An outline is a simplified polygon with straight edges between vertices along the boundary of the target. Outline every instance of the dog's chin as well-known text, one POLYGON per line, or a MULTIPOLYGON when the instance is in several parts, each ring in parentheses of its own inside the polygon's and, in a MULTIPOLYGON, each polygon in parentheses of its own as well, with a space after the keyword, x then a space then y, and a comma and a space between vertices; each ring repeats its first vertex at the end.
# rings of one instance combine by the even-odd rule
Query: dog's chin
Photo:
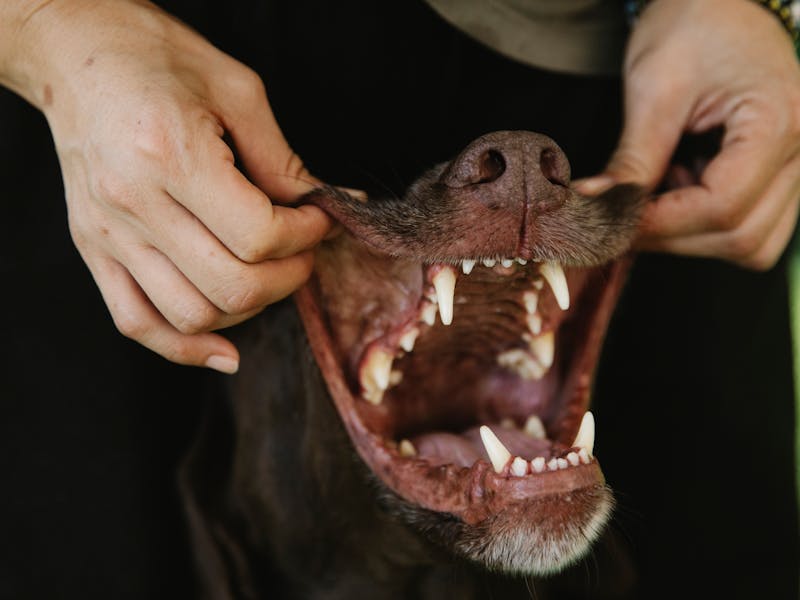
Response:
POLYGON ((295 297, 311 346, 334 403, 356 450, 379 482, 384 506, 431 540, 454 554, 499 572, 542 575, 558 572, 585 555, 611 516, 614 501, 593 451, 594 421, 588 410, 591 383, 605 331, 631 262, 628 256, 597 267, 562 267, 557 264, 511 259, 481 261, 476 256, 431 264, 379 252, 347 234, 327 243, 318 251, 315 276, 295 297))

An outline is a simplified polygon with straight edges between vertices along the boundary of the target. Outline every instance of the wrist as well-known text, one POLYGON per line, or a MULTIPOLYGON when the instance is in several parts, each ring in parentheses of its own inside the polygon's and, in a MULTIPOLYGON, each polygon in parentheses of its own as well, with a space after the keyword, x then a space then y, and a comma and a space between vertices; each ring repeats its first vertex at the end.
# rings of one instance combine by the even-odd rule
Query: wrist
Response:
POLYGON ((46 78, 45 70, 47 65, 45 57, 47 45, 45 32, 50 12, 54 11, 56 2, 49 0, 26 1, 22 0, 3 0, 0 4, 0 85, 8 88, 23 97, 36 107, 41 109, 44 103, 44 82, 46 78))

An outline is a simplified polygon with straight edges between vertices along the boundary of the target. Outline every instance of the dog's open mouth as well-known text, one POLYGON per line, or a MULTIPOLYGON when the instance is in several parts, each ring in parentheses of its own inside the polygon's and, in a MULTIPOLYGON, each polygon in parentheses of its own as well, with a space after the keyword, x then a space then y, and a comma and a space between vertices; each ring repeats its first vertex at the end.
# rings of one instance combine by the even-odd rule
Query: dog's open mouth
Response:
MULTIPOLYGON (((640 201, 630 188, 590 202, 568 188, 569 172, 547 153, 558 151, 548 138, 520 132, 502 132, 479 139, 453 161, 424 176, 401 201, 361 203, 340 192, 321 190, 315 199, 344 223, 350 233, 324 244, 318 253, 314 280, 297 295, 298 305, 322 374, 358 453, 381 481, 410 507, 438 515, 453 547, 464 556, 504 571, 543 573, 557 570, 581 556, 609 518, 613 501, 593 452, 594 420, 588 409, 592 377, 606 328, 624 279, 629 259, 585 258, 597 249, 576 250, 587 225, 613 230, 615 220, 627 243, 640 201), (435 202, 436 238, 424 239, 429 214, 419 209, 435 202), (590 222, 583 204, 602 202, 603 221, 590 222), (401 220, 401 224, 376 227, 375 222, 401 220), (546 187, 531 185, 532 176, 545 181, 546 187), (493 207, 486 198, 501 198, 493 207)), ((609 252, 619 255, 623 243, 615 239, 609 252)))

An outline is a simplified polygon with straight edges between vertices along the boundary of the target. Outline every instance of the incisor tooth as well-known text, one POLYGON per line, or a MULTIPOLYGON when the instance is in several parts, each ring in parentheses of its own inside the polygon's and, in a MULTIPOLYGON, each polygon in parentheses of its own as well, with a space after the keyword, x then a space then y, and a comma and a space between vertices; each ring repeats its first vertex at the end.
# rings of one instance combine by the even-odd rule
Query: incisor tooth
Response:
POLYGON ((584 448, 580 448, 578 455, 581 462, 585 464, 590 464, 591 460, 586 449, 584 448))
POLYGON ((519 457, 515 457, 511 465, 510 470, 513 475, 520 477, 526 475, 527 471, 527 461, 519 457))
POLYGON ((553 471, 557 471, 558 469, 558 462, 556 458, 552 458, 551 460, 547 462, 547 466, 549 470, 553 471))
POLYGON ((360 374, 360 381, 363 391, 363 397, 370 402, 377 405, 382 401, 383 392, 389 387, 391 369, 394 356, 385 350, 380 348, 375 348, 369 352, 365 363, 362 367, 360 374))
POLYGON ((543 366, 548 369, 552 366, 554 358, 554 331, 549 331, 545 333, 532 338, 529 343, 530 350, 543 366))
POLYGON ((534 472, 540 473, 544 471, 546 463, 544 457, 539 456, 535 458, 531 461, 531 466, 534 472))
POLYGON ((399 452, 401 456, 406 458, 416 456, 417 452, 413 444, 407 439, 403 439, 399 445, 399 452))
POLYGON ((501 473, 511 457, 510 453, 508 450, 496 436, 488 426, 481 426, 479 431, 484 446, 496 473, 501 473))
POLYGON ((483 259, 482 264, 486 267, 490 268, 495 266, 497 260, 493 259, 483 259))
POLYGON ((434 276, 433 281, 437 296, 440 315, 441 320, 444 325, 451 325, 453 316, 453 302, 456 277, 455 270, 448 266, 445 266, 434 276))
POLYGON ((593 455, 593 448, 595 436, 595 421, 593 415, 590 411, 586 411, 582 419, 579 429, 572 446, 586 449, 589 456, 593 455))
POLYGON ((522 258, 518 258, 520 257, 516 258, 517 263, 523 266, 527 264, 527 260, 522 258))
POLYGON ((500 260, 501 265, 506 268, 510 267, 514 264, 514 260, 505 258, 500 260))
POLYGON ((567 460, 563 458, 558 458, 557 460, 557 464, 559 469, 565 469, 569 467, 569 464, 567 460))
POLYGON ((462 272, 466 275, 470 274, 476 264, 476 260, 470 259, 465 259, 462 263, 462 272))
POLYGON ((568 310, 570 303, 569 292, 565 275, 560 263, 549 261, 541 263, 540 272, 547 281, 551 288, 559 306, 563 310, 568 310))
POLYGON ((567 454, 566 459, 571 465, 576 466, 580 463, 580 459, 577 453, 573 452, 571 452, 567 454))
POLYGON ((530 415, 526 421, 524 428, 524 432, 531 437, 538 440, 546 439, 546 431, 540 418, 536 415, 530 415))
POLYGON ((399 345, 403 350, 407 352, 411 352, 414 348, 415 342, 419 334, 419 330, 417 327, 413 327, 413 328, 407 331, 400 337, 399 341, 399 345))

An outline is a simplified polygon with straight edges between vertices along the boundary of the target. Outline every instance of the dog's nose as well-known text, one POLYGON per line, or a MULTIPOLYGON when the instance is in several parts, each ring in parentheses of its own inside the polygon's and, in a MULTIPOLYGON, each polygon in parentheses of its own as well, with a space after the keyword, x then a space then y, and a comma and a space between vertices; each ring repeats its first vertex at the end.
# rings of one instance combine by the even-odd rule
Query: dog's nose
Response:
POLYGON ((520 197, 520 191, 525 190, 527 198, 534 203, 542 204, 541 209, 553 203, 556 198, 563 198, 562 190, 570 183, 570 167, 566 156, 554 141, 544 135, 520 131, 502 131, 485 135, 472 142, 459 156, 454 159, 441 175, 440 182, 451 189, 470 188, 485 198, 487 203, 493 204, 503 198, 520 197))

